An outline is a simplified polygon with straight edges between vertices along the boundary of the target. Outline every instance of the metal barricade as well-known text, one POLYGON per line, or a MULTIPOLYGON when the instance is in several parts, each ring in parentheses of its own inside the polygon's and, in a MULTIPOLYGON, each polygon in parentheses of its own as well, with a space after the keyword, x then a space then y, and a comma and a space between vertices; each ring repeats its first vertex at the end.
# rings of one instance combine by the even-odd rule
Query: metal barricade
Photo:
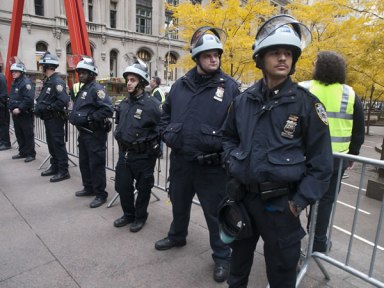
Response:
MULTIPOLYGON (((311 218, 311 222, 308 240, 307 251, 302 256, 300 268, 297 278, 297 282, 296 286, 298 287, 307 271, 311 259, 313 259, 324 275, 325 279, 329 280, 330 276, 322 262, 323 261, 348 273, 359 278, 364 281, 377 287, 384 287, 384 280, 382 268, 384 261, 384 253, 379 254, 377 253, 384 250, 379 244, 384 214, 384 201, 383 197, 384 193, 382 195, 380 210, 378 214, 377 224, 373 230, 364 232, 365 237, 373 236, 373 240, 359 243, 359 247, 354 247, 355 239, 362 239, 357 232, 359 226, 361 232, 367 230, 360 227, 365 224, 358 221, 361 211, 361 199, 362 193, 367 184, 366 178, 367 172, 367 166, 369 165, 375 169, 380 168, 384 168, 384 161, 346 154, 334 153, 334 157, 341 158, 338 171, 338 183, 336 190, 343 194, 343 189, 339 189, 341 184, 342 174, 342 166, 344 161, 353 161, 361 164, 359 184, 355 202, 355 206, 351 223, 350 231, 346 230, 344 232, 348 237, 347 245, 343 245, 337 252, 329 251, 330 247, 328 247, 326 253, 312 252, 316 223, 318 203, 313 207, 311 218), (363 263, 369 263, 369 268, 363 267, 363 263), (372 246, 370 253, 366 251, 371 247, 372 246), (363 249, 366 253, 361 253, 363 249), (380 267, 377 267, 379 262, 380 267)), ((335 217, 338 206, 338 193, 336 193, 328 231, 328 238, 331 242, 334 229, 339 227, 334 225, 335 217)))

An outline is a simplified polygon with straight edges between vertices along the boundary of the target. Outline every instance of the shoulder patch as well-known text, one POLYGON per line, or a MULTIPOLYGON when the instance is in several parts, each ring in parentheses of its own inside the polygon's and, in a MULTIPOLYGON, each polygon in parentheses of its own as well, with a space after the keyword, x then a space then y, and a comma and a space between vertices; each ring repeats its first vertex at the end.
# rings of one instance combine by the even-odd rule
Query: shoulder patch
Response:
POLYGON ((319 117, 324 124, 327 125, 328 125, 328 120, 326 111, 324 107, 321 103, 315 103, 316 112, 319 117))
POLYGON ((27 90, 31 90, 32 86, 31 88, 31 84, 27 84, 26 87, 27 90))
POLYGON ((63 89, 63 85, 59 84, 57 86, 56 84, 56 89, 58 92, 62 92, 64 88, 63 89))
POLYGON ((103 99, 104 99, 106 95, 104 91, 102 90, 98 90, 97 93, 98 98, 103 99))

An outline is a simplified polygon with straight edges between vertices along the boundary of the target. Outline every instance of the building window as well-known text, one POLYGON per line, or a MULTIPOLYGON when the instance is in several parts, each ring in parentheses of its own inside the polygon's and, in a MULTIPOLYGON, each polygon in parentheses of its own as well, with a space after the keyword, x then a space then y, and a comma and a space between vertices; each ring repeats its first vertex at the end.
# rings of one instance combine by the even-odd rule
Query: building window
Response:
MULTIPOLYGON (((171 5, 175 6, 179 4, 179 0, 167 0, 167 3, 171 5)), ((193 3, 194 2, 200 2, 201 5, 201 1, 202 0, 198 1, 193 1, 191 2, 194 4, 196 3, 193 3)))
POLYGON ((115 50, 111 50, 110 55, 110 77, 117 77, 117 62, 118 52, 115 50))
POLYGON ((88 20, 89 22, 93 22, 93 0, 88 0, 88 20))
POLYGON ((35 9, 35 15, 44 16, 44 0, 36 0, 34 1, 35 9))
POLYGON ((173 14, 168 11, 166 11, 165 16, 165 25, 166 35, 169 36, 169 39, 178 39, 178 38, 177 19, 175 19, 173 18, 173 14))
POLYGON ((136 32, 146 34, 151 34, 152 32, 152 9, 147 7, 137 6, 136 13, 136 32))
POLYGON ((167 84, 170 82, 168 81, 174 81, 177 77, 177 70, 176 65, 177 61, 177 57, 174 53, 170 52, 167 52, 165 56, 166 61, 165 64, 164 79, 165 79, 167 84))
POLYGON ((144 49, 139 49, 136 55, 136 56, 147 64, 148 71, 148 75, 151 75, 151 65, 149 65, 152 58, 151 53, 144 49))
POLYGON ((112 28, 116 28, 117 12, 117 3, 112 1, 110 3, 110 27, 112 28))
POLYGON ((44 52, 48 50, 47 48, 48 48, 47 44, 43 42, 37 42, 36 45, 36 51, 40 52, 44 52))

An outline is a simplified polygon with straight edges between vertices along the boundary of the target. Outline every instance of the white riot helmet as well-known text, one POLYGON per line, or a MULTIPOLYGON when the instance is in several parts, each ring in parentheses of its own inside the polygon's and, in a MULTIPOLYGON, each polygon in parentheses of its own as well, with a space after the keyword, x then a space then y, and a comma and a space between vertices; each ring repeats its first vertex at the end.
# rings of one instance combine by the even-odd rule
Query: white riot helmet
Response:
POLYGON ((262 61, 261 59, 263 55, 268 49, 278 46, 286 46, 292 49, 293 57, 292 69, 290 74, 293 74, 295 65, 303 50, 311 41, 311 33, 307 27, 289 15, 278 15, 269 19, 262 25, 258 31, 252 48, 253 50, 253 58, 255 61, 258 68, 262 69, 262 61))
POLYGON ((226 36, 225 32, 221 29, 208 26, 204 26, 197 29, 194 33, 191 39, 191 46, 190 51, 192 55, 192 59, 195 59, 201 52, 218 49, 220 56, 223 52, 223 44, 226 40, 226 36))
POLYGON ((11 73, 13 71, 20 71, 22 73, 26 73, 27 70, 26 69, 25 65, 22 63, 15 63, 11 65, 10 69, 11 73))
POLYGON ((134 74, 140 77, 140 82, 143 86, 144 87, 148 85, 150 81, 149 78, 149 76, 147 70, 147 66, 143 61, 138 58, 137 58, 136 62, 133 64, 127 67, 126 68, 123 74, 124 79, 126 79, 126 76, 129 74, 134 74))
POLYGON ((53 54, 52 54, 48 51, 40 58, 39 63, 39 65, 41 65, 45 68, 51 67, 52 68, 56 69, 59 65, 59 61, 57 56, 53 54))
POLYGON ((92 58, 88 57, 82 57, 84 58, 80 61, 78 63, 76 67, 76 72, 79 72, 79 70, 86 70, 90 72, 91 76, 97 76, 98 74, 98 69, 94 62, 92 58))

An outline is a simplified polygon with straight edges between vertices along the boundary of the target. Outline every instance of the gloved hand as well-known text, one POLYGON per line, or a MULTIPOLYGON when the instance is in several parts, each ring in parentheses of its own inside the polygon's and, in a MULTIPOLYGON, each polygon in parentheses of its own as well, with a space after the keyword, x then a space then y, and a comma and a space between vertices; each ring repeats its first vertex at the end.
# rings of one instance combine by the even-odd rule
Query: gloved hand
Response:
POLYGON ((54 110, 52 106, 50 105, 49 104, 46 108, 46 110, 50 111, 54 110))
POLYGON ((240 182, 235 178, 231 178, 227 183, 226 188, 229 199, 237 202, 242 201, 245 196, 245 190, 240 182))

